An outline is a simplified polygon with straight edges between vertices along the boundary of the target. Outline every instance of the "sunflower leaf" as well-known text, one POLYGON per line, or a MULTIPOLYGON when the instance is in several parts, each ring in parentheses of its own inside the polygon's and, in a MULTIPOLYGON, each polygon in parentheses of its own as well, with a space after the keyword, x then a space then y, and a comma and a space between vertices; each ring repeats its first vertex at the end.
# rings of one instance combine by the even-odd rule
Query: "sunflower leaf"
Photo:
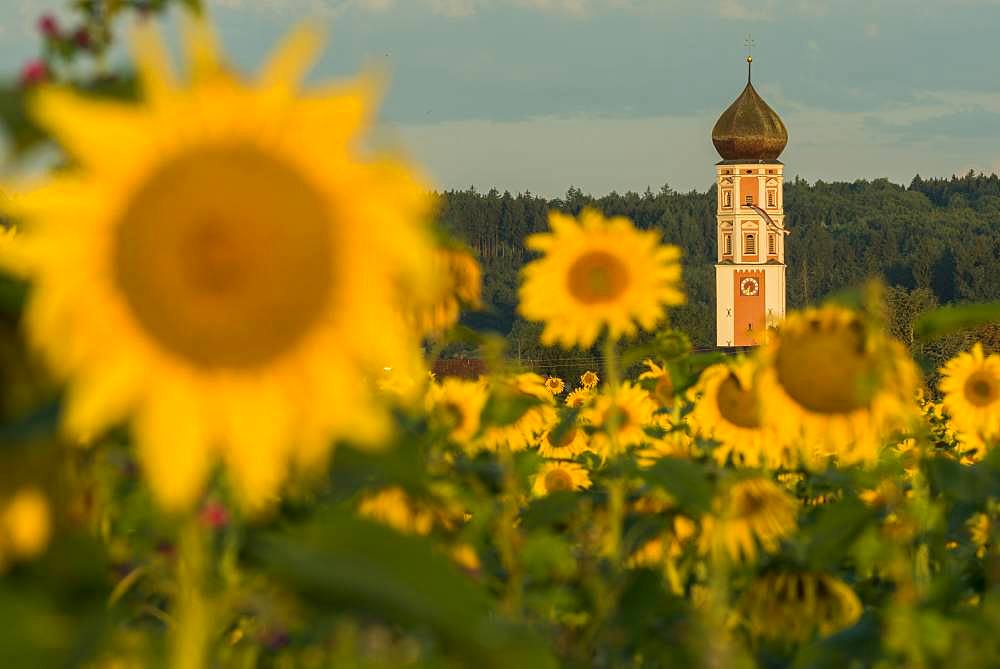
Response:
POLYGON ((518 420, 528 411, 542 402, 537 398, 529 395, 509 392, 501 390, 491 394, 481 414, 481 421, 483 425, 496 426, 504 426, 512 424, 518 420))
POLYGON ((550 431, 548 438, 549 442, 555 444, 560 444, 570 434, 570 430, 574 429, 580 412, 580 408, 573 408, 564 413, 556 427, 550 431))
POLYGON ((1000 484, 1000 477, 993 467, 996 457, 985 463, 978 463, 972 466, 965 466, 955 460, 944 457, 926 458, 922 464, 932 491, 958 501, 975 502, 987 499, 995 495, 996 486, 1000 484))
POLYGON ((20 281, 15 278, 0 272, 0 314, 15 316, 19 315, 23 309, 27 293, 27 286, 24 282, 20 281))
POLYGON ((956 332, 970 329, 980 326, 1000 322, 1000 301, 982 304, 973 304, 942 307, 924 314, 918 319, 914 327, 914 333, 917 338, 924 340, 932 339, 956 332))
POLYGON ((641 473, 646 481, 662 488, 673 496, 680 507, 691 514, 699 516, 709 511, 712 495, 712 486, 708 479, 704 468, 693 462, 682 459, 669 457, 658 460, 653 466, 641 473))
POLYGON ((852 496, 823 507, 818 514, 815 522, 810 529, 805 550, 806 560, 811 567, 822 568, 835 565, 850 548, 872 520, 876 518, 876 511, 852 496))
POLYGON ((534 636, 500 621, 485 590, 464 576, 449 560, 434 552, 432 545, 424 538, 399 534, 383 526, 358 519, 341 511, 331 511, 283 532, 265 532, 250 538, 247 550, 248 561, 266 571, 321 612, 349 609, 403 624, 409 624, 433 631, 448 650, 464 659, 462 666, 503 667, 554 667, 554 662, 534 636))
POLYGON ((584 497, 573 491, 557 491, 533 501, 521 514, 521 522, 526 531, 546 527, 557 526, 565 524, 576 510, 579 503, 584 497))

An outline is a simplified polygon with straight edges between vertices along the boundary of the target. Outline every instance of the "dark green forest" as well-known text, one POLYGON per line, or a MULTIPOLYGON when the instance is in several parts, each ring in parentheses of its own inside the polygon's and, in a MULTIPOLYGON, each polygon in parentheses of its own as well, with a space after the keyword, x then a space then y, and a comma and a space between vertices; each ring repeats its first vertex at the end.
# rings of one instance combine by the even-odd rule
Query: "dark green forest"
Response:
MULTIPOLYGON (((889 329, 907 344, 929 372, 952 350, 965 346, 971 338, 983 339, 988 348, 996 348, 997 327, 988 327, 961 337, 925 345, 912 337, 912 322, 919 313, 942 304, 998 300, 1000 289, 1000 176, 971 173, 961 177, 924 179, 918 176, 906 187, 883 180, 811 184, 798 178, 785 184, 785 226, 792 231, 787 243, 789 307, 794 309, 821 302, 826 296, 860 286, 873 277, 885 283, 889 329)), ((443 227, 472 247, 483 265, 485 310, 465 316, 466 326, 498 332, 507 338, 509 355, 537 371, 570 377, 597 360, 595 351, 563 351, 540 348, 536 342, 539 326, 518 319, 515 309, 520 268, 532 258, 522 245, 526 235, 547 229, 547 211, 555 209, 575 214, 590 205, 609 215, 629 216, 639 228, 660 230, 665 241, 682 247, 687 305, 671 311, 670 325, 687 333, 696 348, 710 348, 714 342, 715 185, 709 191, 680 193, 665 185, 658 191, 611 193, 598 198, 571 187, 563 198, 549 200, 530 193, 455 191, 441 192, 439 218, 443 227)), ((474 355, 471 351, 452 346, 450 354, 474 355)))

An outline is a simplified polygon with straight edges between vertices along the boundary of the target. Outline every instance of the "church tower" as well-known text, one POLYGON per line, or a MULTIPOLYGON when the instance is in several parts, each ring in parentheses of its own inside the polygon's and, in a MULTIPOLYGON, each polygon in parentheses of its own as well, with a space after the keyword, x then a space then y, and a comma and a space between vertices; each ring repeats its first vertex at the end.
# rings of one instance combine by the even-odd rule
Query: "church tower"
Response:
POLYGON ((747 56, 748 78, 746 87, 736 100, 719 118, 712 131, 712 141, 722 160, 716 164, 717 192, 717 229, 718 251, 716 267, 717 301, 717 343, 719 347, 750 346, 764 343, 768 329, 784 317, 786 304, 785 236, 783 202, 783 164, 777 159, 787 144, 787 131, 780 117, 766 104, 753 87, 750 76, 752 57, 747 56))

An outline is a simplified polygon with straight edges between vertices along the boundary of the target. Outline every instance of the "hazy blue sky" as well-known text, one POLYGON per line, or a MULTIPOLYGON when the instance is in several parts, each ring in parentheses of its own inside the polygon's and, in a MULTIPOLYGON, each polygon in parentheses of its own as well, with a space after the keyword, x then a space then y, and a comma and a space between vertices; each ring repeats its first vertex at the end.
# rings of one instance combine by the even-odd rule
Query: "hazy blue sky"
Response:
MULTIPOLYGON (((331 41, 314 77, 337 77, 372 61, 389 66, 393 82, 382 112, 379 141, 405 150, 427 168, 441 188, 488 186, 553 195, 574 184, 594 193, 670 185, 677 189, 704 188, 711 184, 716 155, 708 136, 717 117, 739 93, 745 80, 744 41, 749 31, 755 40, 754 84, 785 120, 791 140, 782 158, 789 176, 829 180, 884 177, 906 184, 914 174, 947 175, 969 169, 1000 172, 1000 0, 211 0, 210 5, 231 56, 248 71, 257 65, 280 34, 310 16, 330 24, 331 41)), ((10 75, 38 47, 32 24, 40 11, 63 4, 57 0, 0 0, 0 71, 10 75)))

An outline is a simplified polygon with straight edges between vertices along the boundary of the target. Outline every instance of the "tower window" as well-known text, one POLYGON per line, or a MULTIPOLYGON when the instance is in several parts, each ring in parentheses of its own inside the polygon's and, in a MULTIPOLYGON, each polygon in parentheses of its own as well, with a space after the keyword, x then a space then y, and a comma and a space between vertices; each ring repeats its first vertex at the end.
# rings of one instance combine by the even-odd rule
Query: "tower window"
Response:
POLYGON ((768 240, 768 255, 777 255, 777 239, 775 233, 770 233, 768 240))
POLYGON ((757 254, 756 245, 756 234, 750 233, 745 235, 744 246, 744 255, 753 256, 757 254))
POLYGON ((767 193, 767 198, 768 208, 772 208, 776 207, 776 192, 773 190, 769 190, 767 193))
POLYGON ((727 190, 723 192, 723 208, 732 208, 732 191, 727 190))
POLYGON ((723 235, 723 255, 731 256, 733 253, 732 234, 727 233, 723 235))
POLYGON ((745 206, 749 206, 753 205, 753 196, 751 195, 746 195, 745 198, 745 206))

